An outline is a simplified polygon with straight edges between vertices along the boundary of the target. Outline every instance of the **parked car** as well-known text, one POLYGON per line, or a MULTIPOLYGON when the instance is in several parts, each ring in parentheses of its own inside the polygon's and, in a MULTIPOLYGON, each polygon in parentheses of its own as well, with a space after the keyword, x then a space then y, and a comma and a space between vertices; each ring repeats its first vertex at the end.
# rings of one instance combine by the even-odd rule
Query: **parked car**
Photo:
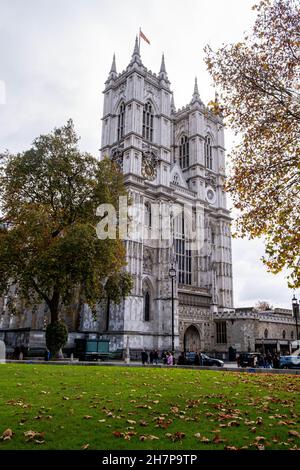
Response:
MULTIPOLYGON (((203 353, 200 353, 201 358, 200 359, 200 364, 204 366, 212 366, 223 367, 224 365, 224 361, 220 360, 221 359, 212 358, 203 353)), ((185 362, 183 362, 187 365, 194 365, 195 363, 195 357, 196 353, 194 352, 187 352, 185 355, 185 362)))
POLYGON ((260 353, 252 353, 249 352, 245 353, 240 353, 237 359, 239 368, 240 367, 256 367, 259 359, 260 353))
POLYGON ((300 356, 292 355, 288 356, 281 356, 280 359, 280 368, 291 369, 299 369, 300 367, 300 356))
POLYGON ((212 366, 223 367, 224 365, 224 361, 221 360, 216 358, 212 358, 203 353, 201 353, 202 363, 203 366, 212 366))

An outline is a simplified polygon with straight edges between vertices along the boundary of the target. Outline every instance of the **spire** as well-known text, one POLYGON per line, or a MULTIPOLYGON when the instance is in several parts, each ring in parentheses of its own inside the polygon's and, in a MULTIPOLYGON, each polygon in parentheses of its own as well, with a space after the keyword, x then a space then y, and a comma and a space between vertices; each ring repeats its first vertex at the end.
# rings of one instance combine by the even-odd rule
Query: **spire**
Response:
POLYGON ((138 36, 136 34, 135 45, 133 55, 136 54, 140 56, 140 53, 138 40, 138 36))
POLYGON ((164 54, 162 54, 162 57, 160 69, 158 77, 161 79, 166 80, 164 81, 169 82, 166 70, 165 63, 164 54))
POLYGON ((174 101, 174 96, 172 92, 171 103, 171 112, 176 112, 175 102, 174 101))
POLYGON ((191 102, 192 103, 197 102, 195 101, 201 102, 198 86, 197 79, 197 77, 195 77, 194 90, 191 102))
POLYGON ((195 81, 194 88, 193 98, 199 98, 199 92, 198 88, 197 77, 195 77, 195 81))
POLYGON ((115 73, 117 73, 116 67, 115 52, 113 55, 113 59, 110 71, 110 74, 115 73))
POLYGON ((140 50, 139 45, 138 36, 136 36, 134 49, 130 63, 130 65, 131 65, 136 62, 137 63, 140 65, 143 63, 141 63, 140 50))
POLYGON ((165 65, 164 54, 162 54, 162 58, 161 63, 160 72, 158 73, 162 74, 160 73, 165 73, 166 75, 166 69, 165 65))

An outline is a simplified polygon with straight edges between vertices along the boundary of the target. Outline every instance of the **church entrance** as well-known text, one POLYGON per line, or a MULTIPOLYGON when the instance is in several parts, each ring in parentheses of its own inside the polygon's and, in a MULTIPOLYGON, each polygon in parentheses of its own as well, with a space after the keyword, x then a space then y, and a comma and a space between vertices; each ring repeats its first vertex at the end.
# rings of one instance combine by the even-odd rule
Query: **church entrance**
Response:
POLYGON ((200 350, 201 348, 200 335, 198 330, 194 325, 190 325, 185 332, 184 337, 184 351, 190 351, 195 352, 200 350))

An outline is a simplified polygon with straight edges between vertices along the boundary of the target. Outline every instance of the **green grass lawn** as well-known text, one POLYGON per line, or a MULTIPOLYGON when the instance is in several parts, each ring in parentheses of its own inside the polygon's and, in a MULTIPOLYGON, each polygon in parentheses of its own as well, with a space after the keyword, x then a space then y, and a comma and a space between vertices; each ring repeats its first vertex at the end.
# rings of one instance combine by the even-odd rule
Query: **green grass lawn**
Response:
POLYGON ((227 447, 254 449, 300 449, 299 418, 299 377, 291 375, 255 374, 175 369, 107 367, 87 366, 63 366, 3 364, 0 368, 0 436, 8 427, 14 433, 11 439, 0 440, 0 450, 25 449, 152 449, 223 449, 227 447))

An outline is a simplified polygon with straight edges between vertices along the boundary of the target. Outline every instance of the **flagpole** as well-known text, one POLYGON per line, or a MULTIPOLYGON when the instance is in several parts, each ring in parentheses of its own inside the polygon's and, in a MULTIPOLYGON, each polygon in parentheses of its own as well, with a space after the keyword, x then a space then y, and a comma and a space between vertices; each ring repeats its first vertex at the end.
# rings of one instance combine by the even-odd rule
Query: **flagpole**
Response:
POLYGON ((140 51, 140 41, 141 33, 140 35, 141 31, 141 26, 139 29, 139 41, 138 39, 139 53, 140 51))

